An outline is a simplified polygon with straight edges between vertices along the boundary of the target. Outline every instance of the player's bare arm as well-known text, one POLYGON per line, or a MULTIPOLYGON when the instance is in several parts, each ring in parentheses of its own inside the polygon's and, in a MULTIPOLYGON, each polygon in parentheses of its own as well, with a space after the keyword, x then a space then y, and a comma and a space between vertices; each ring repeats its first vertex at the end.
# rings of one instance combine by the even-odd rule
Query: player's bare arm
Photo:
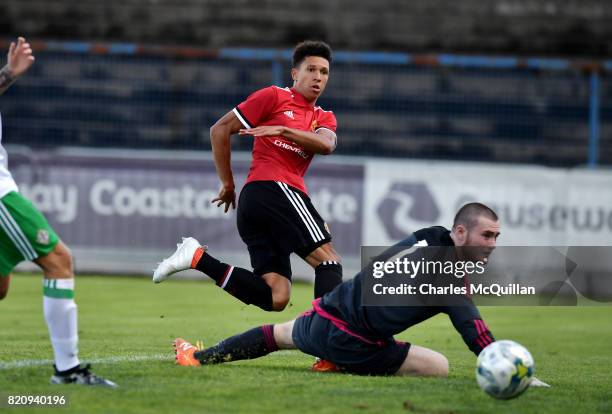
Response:
POLYGON ((210 136, 214 160, 218 176, 221 182, 221 188, 217 197, 211 201, 218 206, 223 206, 225 213, 231 207, 235 210, 235 187, 231 165, 231 146, 230 137, 241 129, 242 125, 240 121, 232 111, 230 111, 217 121, 210 129, 210 136))
POLYGON ((3 94, 16 79, 29 69, 29 68, 34 62, 35 58, 34 58, 30 44, 26 42, 25 38, 19 36, 17 43, 11 42, 7 56, 7 63, 0 71, 0 94, 3 94))
POLYGON ((337 140, 336 135, 333 131, 325 129, 321 129, 315 133, 306 131, 299 130, 282 126, 261 126, 259 127, 239 130, 239 135, 252 135, 256 137, 267 136, 282 136, 290 140, 299 145, 304 149, 315 154, 328 155, 332 153, 335 149, 337 140))
POLYGON ((0 69, 0 94, 4 93, 8 88, 15 80, 16 79, 9 68, 8 65, 7 65, 0 69))

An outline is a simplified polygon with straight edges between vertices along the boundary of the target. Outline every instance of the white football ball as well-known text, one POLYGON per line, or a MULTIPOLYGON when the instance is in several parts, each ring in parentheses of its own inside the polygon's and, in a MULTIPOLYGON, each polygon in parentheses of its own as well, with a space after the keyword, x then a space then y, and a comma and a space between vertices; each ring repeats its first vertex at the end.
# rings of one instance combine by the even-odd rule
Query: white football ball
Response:
POLYGON ((533 377, 535 367, 533 359, 531 355, 527 349, 518 343, 510 340, 500 340, 492 343, 482 350, 478 357, 477 362, 476 377, 480 388, 493 397, 500 399, 508 399, 516 397, 525 391, 528 387, 533 377))

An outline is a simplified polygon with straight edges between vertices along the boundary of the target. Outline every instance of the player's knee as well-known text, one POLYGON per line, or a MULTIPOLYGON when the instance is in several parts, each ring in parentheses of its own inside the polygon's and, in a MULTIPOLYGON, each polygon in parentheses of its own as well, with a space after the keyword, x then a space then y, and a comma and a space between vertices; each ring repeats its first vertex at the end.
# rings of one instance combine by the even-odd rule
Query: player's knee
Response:
POLYGON ((325 262, 334 262, 341 263, 342 258, 340 256, 335 250, 331 242, 323 245, 319 247, 309 254, 305 259, 314 269, 325 262))
POLYGON ((73 278, 73 261, 71 252, 67 246, 61 242, 59 242, 51 253, 45 256, 40 258, 36 261, 42 268, 47 277, 56 278, 73 278))
POLYGON ((440 353, 420 346, 412 345, 404 362, 396 374, 401 375, 422 376, 437 377, 448 377, 449 366, 447 358, 440 353))
POLYGON ((66 271, 72 273, 73 263, 73 257, 71 252, 69 248, 65 244, 61 243, 56 248, 56 252, 58 253, 58 257, 57 262, 60 267, 66 271))
POLYGON ((265 275, 264 278, 271 289, 272 297, 272 311, 283 311, 289 302, 291 293, 291 285, 288 279, 283 276, 279 274, 273 275, 265 275))
POLYGON ((338 262, 336 263, 341 263, 342 259, 340 255, 331 247, 331 245, 329 249, 325 251, 325 255, 323 257, 323 262, 327 261, 338 262))
POLYGON ((444 378, 448 377, 449 369, 449 364, 448 360, 444 355, 440 354, 438 354, 438 356, 433 364, 434 366, 433 373, 430 375, 438 377, 444 377, 444 378))
POLYGON ((443 355, 439 353, 434 351, 429 351, 431 352, 419 367, 420 372, 418 375, 422 376, 439 377, 448 377, 449 367, 448 359, 443 355))
POLYGON ((340 255, 336 252, 330 242, 329 244, 322 246, 323 252, 323 254, 319 257, 324 261, 334 261, 340 263, 342 259, 340 255))
POLYGON ((284 292, 277 292, 276 294, 274 291, 272 297, 273 301, 273 306, 272 304, 273 311, 281 311, 285 309, 288 304, 290 300, 290 295, 284 292))

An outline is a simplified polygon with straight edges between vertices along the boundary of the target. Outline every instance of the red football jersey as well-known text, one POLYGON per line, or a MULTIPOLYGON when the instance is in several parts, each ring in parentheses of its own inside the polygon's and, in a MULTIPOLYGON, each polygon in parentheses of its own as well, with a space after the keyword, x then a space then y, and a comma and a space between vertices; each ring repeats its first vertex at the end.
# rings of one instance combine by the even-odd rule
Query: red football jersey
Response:
MULTIPOLYGON (((322 128, 329 129, 335 133, 337 124, 334 114, 311 104, 293 88, 282 88, 271 86, 255 92, 233 110, 236 115, 246 128, 265 126, 281 125, 300 130, 314 132, 322 128)), ((305 150, 295 143, 281 136, 262 136, 255 139, 253 147, 253 160, 246 182, 259 181, 280 181, 307 193, 303 177, 315 154, 305 150)))

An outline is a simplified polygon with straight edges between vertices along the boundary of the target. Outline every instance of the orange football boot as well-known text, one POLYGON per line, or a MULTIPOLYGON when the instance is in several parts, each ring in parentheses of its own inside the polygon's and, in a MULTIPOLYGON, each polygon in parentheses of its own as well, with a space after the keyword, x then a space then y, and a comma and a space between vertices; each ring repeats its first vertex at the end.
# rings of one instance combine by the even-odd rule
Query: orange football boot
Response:
POLYGON ((174 346, 176 364, 183 366, 200 366, 201 364, 194 356, 194 352, 199 351, 200 349, 188 342, 181 338, 176 338, 173 342, 173 348, 174 346))
POLYGON ((333 363, 329 361, 323 359, 317 358, 311 369, 316 372, 338 372, 340 371, 338 367, 333 363))

